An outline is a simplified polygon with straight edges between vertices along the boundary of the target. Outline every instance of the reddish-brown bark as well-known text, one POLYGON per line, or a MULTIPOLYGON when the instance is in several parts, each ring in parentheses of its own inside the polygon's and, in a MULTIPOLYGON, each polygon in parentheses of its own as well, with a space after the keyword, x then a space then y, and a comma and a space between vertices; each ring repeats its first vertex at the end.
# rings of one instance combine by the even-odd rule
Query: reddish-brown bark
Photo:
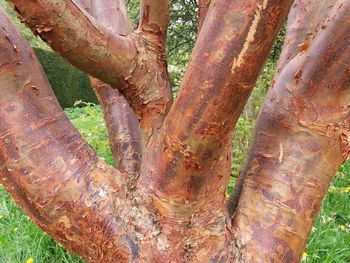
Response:
MULTIPOLYGON (((117 90, 97 79, 91 77, 91 84, 103 109, 105 121, 107 125, 112 153, 116 167, 121 171, 131 173, 134 179, 139 173, 141 162, 142 151, 141 134, 137 117, 127 101, 121 93, 117 90)), ((97 1, 85 0, 75 0, 79 7, 82 8, 95 18, 99 25, 109 30, 114 34, 118 34, 127 35, 131 33, 132 29, 126 12, 125 3, 121 0, 101 0, 97 1)))
MULTIPOLYGON (((230 143, 232 130, 249 96, 280 27, 293 1, 281 1, 222 1, 218 2, 209 9, 204 26, 200 32, 189 66, 181 85, 179 94, 159 133, 153 137, 145 157, 147 163, 151 163, 150 168, 158 167, 153 171, 145 170, 140 180, 151 186, 159 196, 179 197, 187 202, 196 202, 209 186, 217 188, 227 181, 227 174, 219 178, 213 178, 206 173, 216 166, 218 161, 223 158, 222 153, 230 143)), ((225 190, 216 196, 225 196, 225 190)))
POLYGON ((51 89, 38 61, 33 52, 11 23, 1 11, 0 20, 0 87, 2 95, 0 99, 0 116, 1 126, 0 131, 1 145, 0 149, 1 175, 0 180, 12 194, 16 202, 21 205, 37 224, 69 249, 78 252, 86 258, 98 257, 103 253, 113 258, 119 258, 129 253, 125 246, 126 241, 119 238, 109 238, 114 233, 124 234, 115 212, 122 203, 118 205, 118 199, 124 200, 126 191, 126 182, 120 172, 107 166, 94 152, 73 127, 61 109, 51 89), (109 246, 115 247, 116 251, 106 251, 109 246))
POLYGON ((113 89, 108 85, 96 79, 91 79, 91 83, 102 107, 106 124, 108 129, 110 144, 114 159, 115 165, 120 171, 131 173, 134 177, 138 175, 141 165, 142 148, 141 137, 138 120, 137 117, 131 108, 127 100, 120 94, 118 90, 113 89))
MULTIPOLYGON (((313 39, 309 40, 308 48, 301 50, 287 63, 282 60, 283 67, 266 99, 258 120, 249 159, 241 176, 245 176, 243 189, 233 220, 233 231, 243 262, 261 262, 268 259, 285 262, 298 262, 306 241, 304 237, 308 235, 330 182, 338 167, 347 159, 349 152, 349 90, 350 76, 348 66, 350 62, 350 29, 349 25, 350 1, 338 1, 327 13, 320 29, 313 39), (251 249, 257 249, 255 254, 251 249)), ((290 20, 292 29, 295 22, 290 20)))
MULTIPOLYGON (((277 70, 274 77, 273 84, 278 78, 280 73, 286 64, 295 58, 298 54, 306 51, 309 47, 312 41, 322 26, 325 26, 324 21, 326 17, 327 17, 337 1, 336 0, 328 1, 295 0, 288 17, 287 30, 283 47, 279 60, 277 70)), ((241 174, 238 178, 233 192, 228 203, 229 213, 232 214, 238 203, 247 169, 248 168, 244 167, 241 174)), ((249 155, 244 166, 251 162, 249 155)))
POLYGON ((211 0, 197 0, 198 4, 198 33, 201 29, 206 16, 208 10, 211 2, 211 0))
POLYGON ((57 103, 35 55, 4 14, 0 12, 0 146, 1 182, 37 224, 73 252, 92 262, 298 262, 306 239, 332 176, 340 164, 347 158, 349 149, 348 102, 350 51, 349 0, 339 0, 327 11, 306 1, 297 0, 290 16, 287 38, 275 83, 266 100, 259 118, 249 158, 241 176, 243 189, 237 208, 230 203, 227 210, 225 196, 230 172, 230 140, 233 129, 272 46, 276 35, 292 4, 291 0, 210 1, 198 1, 206 6, 200 13, 201 28, 193 55, 173 106, 166 66, 164 42, 168 23, 168 1, 152 0, 141 1, 141 21, 136 32, 131 29, 122 0, 84 1, 39 0, 33 1, 11 0, 27 24, 72 63, 99 79, 91 80, 103 108, 118 169, 109 167, 99 159, 68 121, 57 103), (321 27, 311 15, 326 18, 321 27), (300 25, 310 21, 305 31, 300 25), (315 33, 310 38, 309 29, 315 33))
POLYGON ((141 9, 139 27, 138 29, 143 37, 149 41, 153 44, 157 46, 158 49, 165 51, 165 44, 166 36, 169 20, 169 0, 141 0, 141 9))
POLYGON ((320 29, 325 26, 324 20, 338 1, 337 0, 319 1, 295 0, 288 17, 288 29, 287 27, 286 37, 279 61, 278 72, 282 70, 283 66, 287 64, 290 61, 299 53, 307 50, 312 41, 315 37, 320 29))

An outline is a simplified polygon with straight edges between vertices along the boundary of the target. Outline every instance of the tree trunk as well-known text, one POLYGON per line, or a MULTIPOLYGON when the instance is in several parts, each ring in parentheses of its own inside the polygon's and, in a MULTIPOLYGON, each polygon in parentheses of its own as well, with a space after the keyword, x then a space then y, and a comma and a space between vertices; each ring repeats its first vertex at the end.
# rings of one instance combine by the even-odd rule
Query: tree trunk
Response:
POLYGON ((22 19, 54 49, 69 61, 92 76, 91 81, 104 111, 116 167, 110 167, 100 160, 72 126, 59 106, 35 56, 24 39, 1 11, 0 16, 0 142, 0 179, 15 200, 38 225, 69 250, 93 262, 299 262, 306 240, 332 177, 349 154, 349 113, 350 53, 349 0, 315 2, 296 0, 289 17, 287 38, 274 82, 260 113, 251 150, 232 198, 226 203, 226 193, 231 166, 230 145, 233 129, 258 77, 279 30, 293 4, 293 0, 200 1, 198 38, 178 95, 173 104, 165 56, 169 0, 141 0, 140 24, 136 30, 131 29, 123 0, 39 0, 33 1, 11 0, 22 19))

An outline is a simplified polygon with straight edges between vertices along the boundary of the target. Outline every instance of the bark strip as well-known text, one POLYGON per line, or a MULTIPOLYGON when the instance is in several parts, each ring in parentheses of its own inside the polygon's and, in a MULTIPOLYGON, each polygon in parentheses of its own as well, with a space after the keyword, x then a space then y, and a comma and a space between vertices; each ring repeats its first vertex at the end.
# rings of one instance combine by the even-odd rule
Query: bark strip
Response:
POLYGON ((233 231, 236 241, 238 259, 244 262, 265 262, 269 260, 279 262, 299 262, 314 221, 333 176, 341 164, 348 158, 350 130, 349 123, 350 75, 349 71, 350 59, 350 17, 350 1, 338 1, 332 9, 316 37, 311 41, 308 49, 300 52, 284 67, 266 99, 257 123, 254 140, 251 148, 249 160, 243 172, 246 176, 241 197, 233 219, 233 231))

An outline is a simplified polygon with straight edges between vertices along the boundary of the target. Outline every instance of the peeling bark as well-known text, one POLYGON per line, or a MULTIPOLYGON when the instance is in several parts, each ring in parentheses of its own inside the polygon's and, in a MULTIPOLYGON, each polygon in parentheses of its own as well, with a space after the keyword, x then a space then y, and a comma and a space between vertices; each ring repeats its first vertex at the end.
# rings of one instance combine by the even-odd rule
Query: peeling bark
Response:
POLYGON ((166 36, 169 20, 169 0, 141 0, 141 6, 140 21, 138 30, 140 31, 142 36, 143 36, 147 39, 153 44, 157 45, 158 49, 165 51, 165 44, 166 36))
MULTIPOLYGON (((292 60, 300 53, 304 53, 310 46, 310 45, 319 31, 324 25, 325 20, 334 6, 337 0, 325 1, 327 0, 319 1, 299 0, 295 0, 288 17, 287 30, 285 39, 275 76, 272 84, 274 84, 279 77, 279 75, 287 64, 292 60)), ((237 180, 235 187, 228 203, 229 214, 232 215, 237 206, 246 174, 247 166, 252 161, 250 156, 248 156, 241 173, 237 180)))
POLYGON ((350 1, 339 1, 333 7, 316 36, 311 42, 308 49, 300 51, 289 63, 285 65, 266 99, 258 120, 248 162, 243 173, 245 177, 243 189, 238 206, 233 218, 233 231, 237 244, 241 261, 246 262, 264 262, 268 259, 279 262, 299 262, 306 240, 333 176, 340 165, 347 159, 349 152, 349 90, 350 76, 348 66, 350 62, 350 29, 349 25, 350 1))
POLYGON ((278 72, 282 70, 283 66, 293 59, 298 54, 307 50, 320 29, 325 26, 324 21, 338 0, 319 1, 299 0, 295 0, 288 17, 288 29, 287 27, 286 37, 279 61, 278 72))
POLYGON ((119 171, 111 168, 101 161, 91 148, 74 128, 61 109, 34 53, 12 24, 0 9, 0 87, 1 91, 0 104, 0 132, 1 144, 0 151, 0 176, 1 182, 12 195, 15 200, 40 227, 71 250, 94 262, 103 253, 116 260, 130 255, 126 240, 115 235, 125 233, 120 222, 118 212, 125 204, 126 182, 119 171), (116 250, 108 250, 112 245, 116 250))
MULTIPOLYGON (((264 1, 220 1, 210 6, 204 26, 200 32, 188 69, 183 79, 179 93, 167 117, 159 134, 153 136, 145 155, 146 160, 151 170, 144 170, 141 176, 141 183, 150 184, 150 188, 161 200, 165 195, 166 199, 178 197, 185 202, 197 202, 208 192, 207 187, 219 189, 222 184, 227 181, 227 174, 220 178, 213 178, 205 171, 211 171, 223 157, 222 153, 230 143, 232 130, 248 98, 280 28, 293 1, 264 1)), ((217 196, 224 196, 224 190, 217 196)))

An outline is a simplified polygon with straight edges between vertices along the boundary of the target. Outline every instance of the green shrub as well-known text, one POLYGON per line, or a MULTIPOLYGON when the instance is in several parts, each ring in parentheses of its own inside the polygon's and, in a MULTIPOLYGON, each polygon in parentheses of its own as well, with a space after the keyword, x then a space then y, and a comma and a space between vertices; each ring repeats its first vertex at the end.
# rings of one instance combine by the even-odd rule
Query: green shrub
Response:
POLYGON ((92 89, 91 88, 89 80, 86 74, 72 66, 62 58, 51 50, 46 43, 32 33, 30 29, 20 22, 11 6, 4 0, 0 0, 0 5, 6 12, 27 40, 36 53, 38 58, 55 93, 60 104, 64 108, 74 106, 74 102, 78 100, 84 100, 82 101, 97 103, 97 99, 92 89))
POLYGON ((43 68, 57 98, 60 104, 64 108, 73 107, 76 101, 80 100, 88 102, 97 103, 97 99, 90 85, 89 77, 81 71, 75 68, 68 63, 62 58, 58 55, 50 51, 44 49, 34 48, 38 58, 43 68))

